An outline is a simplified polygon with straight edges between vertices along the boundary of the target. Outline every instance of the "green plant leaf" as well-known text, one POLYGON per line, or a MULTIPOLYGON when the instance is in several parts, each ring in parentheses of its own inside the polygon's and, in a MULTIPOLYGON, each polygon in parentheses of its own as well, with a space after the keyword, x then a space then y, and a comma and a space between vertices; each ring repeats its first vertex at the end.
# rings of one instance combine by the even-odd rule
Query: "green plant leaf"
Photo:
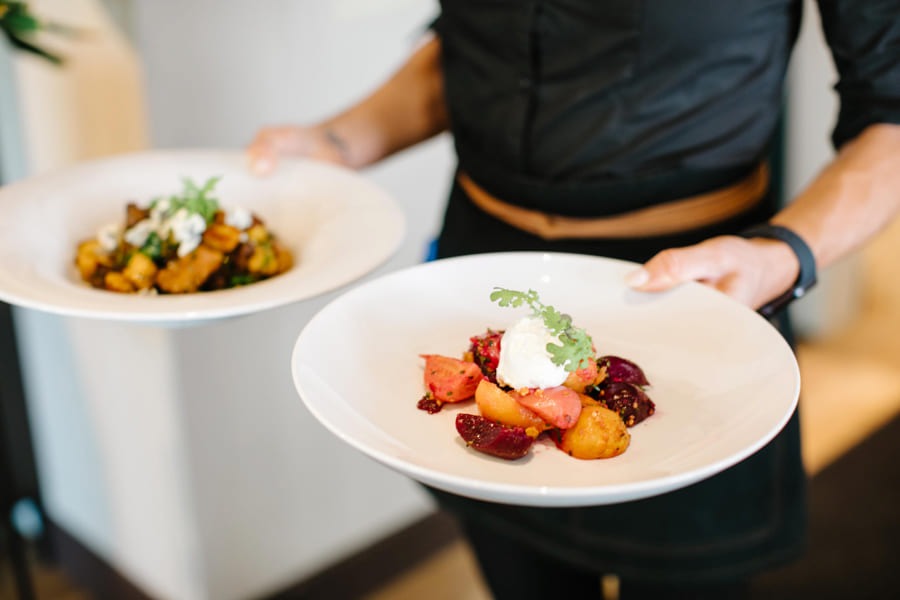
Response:
POLYGON ((163 242, 159 235, 154 231, 149 234, 144 244, 140 249, 141 252, 152 259, 157 259, 163 256, 163 242))
POLYGON ((31 14, 25 2, 11 1, 0 1, 0 29, 4 32, 12 46, 18 49, 41 57, 53 63, 58 65, 63 63, 63 59, 59 56, 36 45, 31 39, 37 32, 42 31, 64 32, 68 29, 60 25, 51 25, 43 22, 31 14))
POLYGON ((39 56, 47 60, 56 65, 61 65, 65 61, 59 56, 43 49, 29 42, 14 34, 8 34, 9 41, 12 46, 19 49, 39 56))

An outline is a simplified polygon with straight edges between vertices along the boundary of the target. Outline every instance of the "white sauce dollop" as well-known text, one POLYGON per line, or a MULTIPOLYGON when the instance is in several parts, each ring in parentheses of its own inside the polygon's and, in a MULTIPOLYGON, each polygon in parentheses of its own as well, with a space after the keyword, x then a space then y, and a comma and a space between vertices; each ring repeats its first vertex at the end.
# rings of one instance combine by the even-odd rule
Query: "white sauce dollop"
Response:
MULTIPOLYGON (((202 216, 196 213, 190 213, 186 208, 181 208, 164 223, 163 228, 172 234, 172 238, 178 243, 177 256, 182 257, 188 255, 196 249, 202 240, 202 236, 206 228, 206 222, 202 216)), ((160 236, 164 238, 167 236, 160 236)))
POLYGON ((241 207, 229 207, 225 209, 224 223, 241 231, 248 229, 253 224, 253 218, 250 211, 241 207))
POLYGON ((554 364, 545 347, 550 343, 559 344, 558 340, 551 335, 540 318, 525 317, 506 330, 501 340, 501 349, 497 375, 498 382, 515 389, 526 388, 547 388, 562 385, 569 374, 563 366, 554 364))
POLYGON ((119 244, 122 237, 122 226, 116 223, 113 223, 102 226, 99 230, 97 236, 97 240, 101 248, 108 253, 115 251, 119 244))

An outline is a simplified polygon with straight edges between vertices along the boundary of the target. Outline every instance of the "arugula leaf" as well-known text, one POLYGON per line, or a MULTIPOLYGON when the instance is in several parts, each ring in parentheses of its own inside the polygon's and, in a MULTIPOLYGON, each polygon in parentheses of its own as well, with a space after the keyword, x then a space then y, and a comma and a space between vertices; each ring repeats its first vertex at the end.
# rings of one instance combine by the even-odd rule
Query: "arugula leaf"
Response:
POLYGON ((253 283, 257 280, 253 275, 249 274, 238 274, 236 275, 232 275, 229 280, 230 286, 235 287, 239 286, 246 285, 253 283))
MULTIPOLYGON (((207 224, 211 223, 219 206, 218 200, 211 196, 213 189, 221 179, 220 175, 209 179, 200 187, 190 178, 183 178, 183 190, 181 195, 173 195, 168 197, 168 206, 165 212, 165 216, 170 216, 183 208, 193 214, 198 214, 203 217, 207 224)), ((163 198, 158 197, 153 199, 149 205, 149 210, 154 210, 163 198)))
POLYGON ((184 178, 184 189, 182 198, 172 198, 174 206, 186 208, 189 212, 199 214, 209 223, 213 220, 215 214, 219 207, 217 199, 210 196, 215 186, 222 177, 212 177, 205 182, 202 187, 198 187, 190 178, 184 178))
POLYGON ((157 259, 161 257, 163 253, 163 242, 159 235, 154 231, 149 234, 145 242, 139 251, 152 259, 157 259))
POLYGON ((533 317, 541 317, 550 334, 558 339, 559 345, 549 343, 546 348, 554 364, 564 367, 566 371, 571 372, 576 371, 593 357, 593 343, 591 337, 582 329, 574 326, 569 315, 561 313, 551 306, 542 303, 537 292, 531 289, 525 292, 496 287, 490 295, 490 301, 497 302, 502 307, 519 307, 526 305, 531 308, 533 317))

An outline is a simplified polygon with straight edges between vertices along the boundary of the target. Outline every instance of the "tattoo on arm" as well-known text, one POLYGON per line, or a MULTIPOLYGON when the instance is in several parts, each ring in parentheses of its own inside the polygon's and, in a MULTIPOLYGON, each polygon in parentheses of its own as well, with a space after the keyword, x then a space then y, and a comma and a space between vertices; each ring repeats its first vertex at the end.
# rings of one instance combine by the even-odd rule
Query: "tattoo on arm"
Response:
POLYGON ((324 133, 325 137, 338 151, 344 162, 349 162, 349 150, 347 142, 330 127, 326 128, 324 133))

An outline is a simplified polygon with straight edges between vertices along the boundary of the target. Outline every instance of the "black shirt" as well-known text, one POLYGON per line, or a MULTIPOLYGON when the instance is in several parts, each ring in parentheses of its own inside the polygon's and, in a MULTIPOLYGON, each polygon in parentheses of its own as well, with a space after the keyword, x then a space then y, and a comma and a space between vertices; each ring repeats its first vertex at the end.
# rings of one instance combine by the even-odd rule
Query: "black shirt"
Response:
MULTIPOLYGON (((441 38, 446 97, 461 166, 492 187, 525 197, 532 186, 660 177, 677 172, 711 173, 709 183, 718 185, 749 167, 766 154, 782 105, 784 75, 800 23, 801 0, 445 0, 435 28, 441 38)), ((900 0, 818 0, 824 29, 839 71, 840 116, 832 138, 838 147, 873 122, 900 122, 900 0)))
MULTIPOLYGON (((782 104, 783 77, 800 20, 800 3, 786 0, 443 0, 443 12, 435 28, 441 37, 447 101, 461 165, 481 185, 507 201, 563 214, 608 214, 654 204, 731 182, 764 155, 782 104)), ((539 558, 548 554, 570 578, 577 568, 657 583, 737 580, 796 556, 804 545, 805 491, 797 413, 766 447, 727 471, 691 486, 644 500, 600 507, 530 508, 477 501, 432 490, 442 507, 457 515, 474 545, 490 582, 503 577, 496 565, 544 565, 539 558)), ((841 73, 842 111, 835 138, 840 144, 874 121, 897 121, 900 112, 897 74, 898 2, 821 1, 827 30, 841 73)), ((774 209, 773 193, 752 210, 729 221, 676 235, 634 239, 544 240, 505 224, 475 207, 457 184, 450 195, 437 248, 438 257, 501 251, 577 252, 642 262, 660 250, 734 232, 767 219, 774 209)))

